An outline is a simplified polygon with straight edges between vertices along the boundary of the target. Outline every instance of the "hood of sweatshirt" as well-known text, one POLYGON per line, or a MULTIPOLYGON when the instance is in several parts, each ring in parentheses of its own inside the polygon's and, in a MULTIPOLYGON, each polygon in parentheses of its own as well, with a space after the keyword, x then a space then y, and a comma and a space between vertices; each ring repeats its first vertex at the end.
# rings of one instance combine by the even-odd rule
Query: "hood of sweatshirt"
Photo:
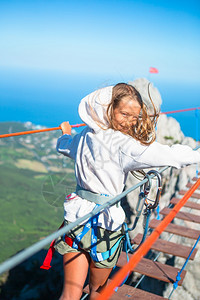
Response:
POLYGON ((110 103, 112 96, 112 92, 113 86, 107 86, 109 87, 102 88, 93 92, 82 99, 79 105, 78 111, 79 115, 83 122, 95 131, 97 131, 101 128, 102 128, 106 129, 108 125, 108 121, 106 112, 107 110, 108 104, 110 103))

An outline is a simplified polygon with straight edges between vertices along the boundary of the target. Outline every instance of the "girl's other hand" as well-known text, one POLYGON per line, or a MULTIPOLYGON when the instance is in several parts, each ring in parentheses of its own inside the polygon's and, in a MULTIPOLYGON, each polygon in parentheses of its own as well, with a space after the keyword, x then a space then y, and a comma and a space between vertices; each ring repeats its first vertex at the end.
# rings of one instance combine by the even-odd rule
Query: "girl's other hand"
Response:
POLYGON ((61 126, 62 133, 65 134, 71 135, 71 127, 69 123, 70 122, 63 122, 62 124, 61 122, 60 128, 61 126))

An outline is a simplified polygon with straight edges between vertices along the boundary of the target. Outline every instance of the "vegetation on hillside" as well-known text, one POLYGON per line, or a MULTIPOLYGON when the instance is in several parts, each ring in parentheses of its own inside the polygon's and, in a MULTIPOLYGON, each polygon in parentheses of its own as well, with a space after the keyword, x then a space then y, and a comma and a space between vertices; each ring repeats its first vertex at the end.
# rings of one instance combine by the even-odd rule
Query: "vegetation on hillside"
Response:
MULTIPOLYGON (((63 216, 63 202, 66 195, 74 189, 75 185, 75 181, 72 161, 56 153, 55 144, 60 133, 56 132, 50 132, 33 135, 0 139, 0 184, 1 188, 0 199, 0 209, 1 213, 0 224, 0 263, 4 260, 49 234, 57 229, 62 222, 63 216)), ((0 134, 5 133, 10 131, 15 132, 25 130, 35 127, 31 124, 25 124, 13 122, 7 122, 5 123, 0 123, 0 134)))

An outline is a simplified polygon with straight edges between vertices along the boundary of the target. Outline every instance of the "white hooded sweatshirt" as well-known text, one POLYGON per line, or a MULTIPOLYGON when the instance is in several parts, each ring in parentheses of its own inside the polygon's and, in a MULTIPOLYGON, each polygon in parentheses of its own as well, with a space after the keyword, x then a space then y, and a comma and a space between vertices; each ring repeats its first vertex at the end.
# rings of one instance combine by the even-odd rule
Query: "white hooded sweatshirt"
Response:
MULTIPOLYGON (((131 137, 120 132, 110 129, 104 130, 98 126, 96 115, 106 126, 107 122, 106 113, 107 106, 111 99, 113 87, 107 87, 94 92, 82 99, 79 108, 79 114, 82 120, 88 125, 83 131, 72 138, 70 135, 65 134, 58 139, 57 146, 57 151, 75 160, 75 174, 78 185, 90 191, 101 194, 101 193, 113 196, 120 194, 123 191, 129 171, 154 167, 171 166, 176 168, 180 168, 187 165, 200 162, 200 153, 192 150, 189 146, 185 146, 176 144, 171 147, 154 142, 149 146, 145 146, 131 137)), ((64 204, 65 215, 65 219, 72 222, 93 210, 95 204, 85 199, 82 199, 74 193, 68 197, 64 204)), ((119 230, 125 218, 124 212, 121 206, 113 206, 106 209, 99 215, 98 226, 114 231, 119 230)))

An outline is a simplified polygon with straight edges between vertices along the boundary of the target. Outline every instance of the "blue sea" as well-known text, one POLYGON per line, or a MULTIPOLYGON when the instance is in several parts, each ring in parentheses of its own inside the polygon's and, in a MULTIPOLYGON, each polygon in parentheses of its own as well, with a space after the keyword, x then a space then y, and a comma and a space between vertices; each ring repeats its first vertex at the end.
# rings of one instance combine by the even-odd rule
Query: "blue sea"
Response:
MULTIPOLYGON (((107 74, 98 75, 92 74, 87 74, 65 73, 49 71, 49 72, 29 70, 7 69, 0 69, 0 121, 19 121, 23 122, 30 121, 35 124, 50 127, 57 127, 64 121, 68 121, 72 124, 82 123, 78 115, 78 104, 83 97, 94 90, 108 85, 112 85, 121 82, 127 82, 135 78, 124 78, 107 74)), ((191 108, 200 106, 200 85, 192 83, 183 83, 167 82, 155 78, 155 80, 152 80, 161 93, 163 101, 162 108, 163 112, 175 110, 191 108)), ((184 135, 192 137, 199 140, 200 124, 200 112, 191 111, 173 114, 168 115, 174 117, 180 124, 184 135)))

